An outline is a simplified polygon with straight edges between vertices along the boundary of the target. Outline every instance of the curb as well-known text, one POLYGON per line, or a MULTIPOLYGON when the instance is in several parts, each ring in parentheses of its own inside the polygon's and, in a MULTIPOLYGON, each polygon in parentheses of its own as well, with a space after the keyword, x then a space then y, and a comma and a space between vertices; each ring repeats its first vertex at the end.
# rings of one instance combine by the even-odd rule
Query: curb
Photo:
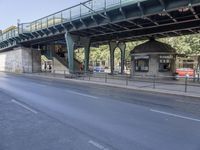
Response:
POLYGON ((177 92, 164 90, 156 89, 145 88, 145 89, 140 88, 136 87, 132 87, 123 85, 124 86, 120 85, 107 83, 105 83, 90 81, 79 80, 73 79, 63 78, 53 77, 41 75, 25 74, 21 74, 28 77, 30 77, 43 78, 57 80, 64 81, 68 81, 80 83, 94 84, 99 85, 107 86, 111 87, 127 89, 131 90, 135 90, 145 92, 158 93, 162 94, 166 94, 178 96, 183 96, 195 98, 200 98, 200 95, 190 94, 191 93, 177 92))

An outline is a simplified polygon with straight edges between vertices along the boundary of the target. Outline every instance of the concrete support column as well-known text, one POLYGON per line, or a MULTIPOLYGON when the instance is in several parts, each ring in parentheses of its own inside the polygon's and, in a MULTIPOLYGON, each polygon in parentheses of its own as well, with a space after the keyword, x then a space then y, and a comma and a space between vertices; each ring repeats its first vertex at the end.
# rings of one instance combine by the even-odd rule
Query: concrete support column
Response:
POLYGON ((75 69, 74 68, 74 55, 75 41, 72 36, 69 32, 66 32, 65 37, 67 47, 68 53, 67 52, 68 56, 67 54, 68 62, 69 72, 72 73, 74 73, 75 69))
POLYGON ((126 44, 124 43, 118 43, 118 46, 121 51, 121 74, 125 73, 124 72, 125 58, 125 54, 126 44))
POLYGON ((114 55, 115 49, 116 49, 118 45, 117 42, 109 42, 110 58, 110 62, 111 74, 115 73, 114 72, 114 55))
POLYGON ((81 42, 84 48, 84 56, 85 54, 84 61, 84 70, 86 74, 89 70, 89 62, 90 58, 89 60, 90 52, 90 45, 91 47, 90 39, 85 37, 82 37, 81 40, 81 42))
POLYGON ((41 70, 41 51, 36 50, 36 49, 21 47, 16 47, 18 48, 10 49, 10 51, 1 52, 0 55, 0 71, 10 72, 21 73, 27 73, 40 72, 41 70))

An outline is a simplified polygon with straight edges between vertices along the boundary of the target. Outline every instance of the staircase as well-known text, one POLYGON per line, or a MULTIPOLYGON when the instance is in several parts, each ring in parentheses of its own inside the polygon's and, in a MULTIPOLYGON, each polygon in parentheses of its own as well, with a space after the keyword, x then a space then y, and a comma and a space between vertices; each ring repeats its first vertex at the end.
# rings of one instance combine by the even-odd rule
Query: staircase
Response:
POLYGON ((57 54, 58 53, 54 53, 54 57, 61 63, 65 66, 68 67, 68 62, 67 62, 65 57, 64 54, 62 58, 62 56, 57 54))
MULTIPOLYGON (((54 55, 54 58, 58 61, 64 66, 67 68, 68 68, 68 62, 66 57, 64 57, 68 54, 66 53, 61 53, 59 54, 54 52, 53 57, 54 55)), ((80 66, 83 64, 78 60, 75 58, 74 57, 74 62, 75 72, 80 72, 81 70, 80 66)))
POLYGON ((44 63, 45 62, 49 60, 45 55, 41 55, 41 59, 44 63))

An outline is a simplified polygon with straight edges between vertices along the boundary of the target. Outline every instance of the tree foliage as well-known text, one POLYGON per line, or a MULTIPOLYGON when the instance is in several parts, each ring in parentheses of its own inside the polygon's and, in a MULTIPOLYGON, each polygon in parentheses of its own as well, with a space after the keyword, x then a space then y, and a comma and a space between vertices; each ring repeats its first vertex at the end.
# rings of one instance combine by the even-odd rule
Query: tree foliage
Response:
MULTIPOLYGON (((198 34, 193 34, 195 35, 182 36, 166 38, 158 39, 160 41, 166 43, 170 45, 174 48, 176 49, 178 54, 195 55, 199 55, 200 53, 200 35, 198 34)), ((102 45, 97 48, 92 47, 91 49, 90 58, 91 61, 98 61, 96 60, 107 61, 109 58, 110 54, 108 45, 102 45)), ((135 42, 130 42, 126 43, 126 50, 125 59, 128 61, 130 61, 130 53, 135 47, 136 46, 145 42, 146 41, 133 41, 135 42)), ((79 49, 77 53, 76 51, 76 56, 83 60, 84 58, 84 51, 83 49, 79 49)), ((120 62, 121 56, 120 50, 117 50, 115 53, 115 60, 116 62, 120 62)))
POLYGON ((160 41, 166 43, 170 45, 174 48, 176 49, 178 54, 195 55, 196 55, 200 54, 200 35, 199 35, 195 34, 197 35, 182 36, 170 38, 166 38, 160 39, 160 41))

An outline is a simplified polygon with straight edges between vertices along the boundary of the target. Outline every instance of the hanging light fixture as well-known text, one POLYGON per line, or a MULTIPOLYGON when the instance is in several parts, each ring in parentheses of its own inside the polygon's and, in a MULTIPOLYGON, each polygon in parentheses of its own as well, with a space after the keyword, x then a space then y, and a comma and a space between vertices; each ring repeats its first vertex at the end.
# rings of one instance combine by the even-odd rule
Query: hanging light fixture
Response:
POLYGON ((185 12, 189 11, 189 8, 187 7, 181 7, 183 8, 179 8, 178 11, 182 13, 185 12))
POLYGON ((162 12, 157 15, 161 16, 166 16, 167 14, 166 10, 164 8, 162 12))

